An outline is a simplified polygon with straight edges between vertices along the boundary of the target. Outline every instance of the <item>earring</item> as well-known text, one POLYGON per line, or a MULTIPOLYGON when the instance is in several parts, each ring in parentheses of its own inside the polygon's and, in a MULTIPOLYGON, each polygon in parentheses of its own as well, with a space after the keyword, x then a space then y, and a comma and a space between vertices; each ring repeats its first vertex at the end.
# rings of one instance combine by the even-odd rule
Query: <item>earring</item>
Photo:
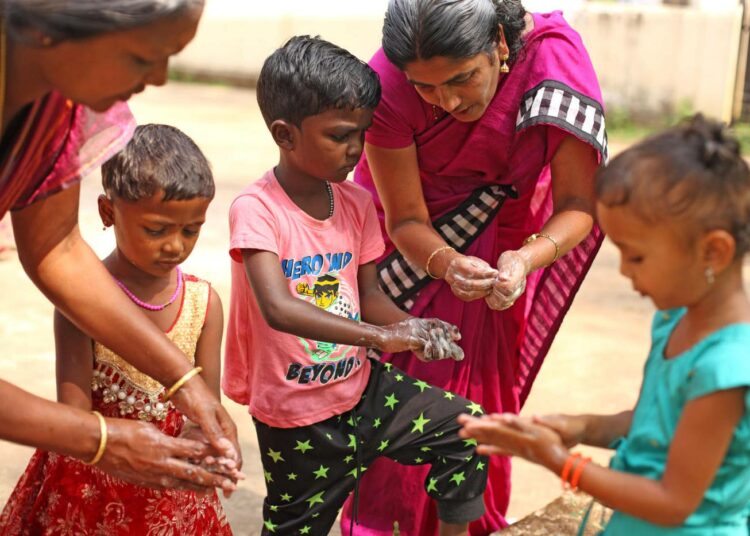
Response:
POLYGON ((104 225, 102 228, 103 231, 106 231, 107 229, 106 225, 105 227, 104 225))
POLYGON ((705 270, 705 274, 706 280, 709 286, 713 285, 715 281, 715 274, 713 268, 709 266, 705 270))
POLYGON ((53 39, 49 36, 45 36, 41 38, 41 45, 44 47, 50 47, 53 43, 53 39))
POLYGON ((501 57, 501 59, 502 63, 500 67, 500 72, 506 74, 510 72, 510 68, 507 64, 507 60, 509 59, 509 55, 504 53, 501 57))

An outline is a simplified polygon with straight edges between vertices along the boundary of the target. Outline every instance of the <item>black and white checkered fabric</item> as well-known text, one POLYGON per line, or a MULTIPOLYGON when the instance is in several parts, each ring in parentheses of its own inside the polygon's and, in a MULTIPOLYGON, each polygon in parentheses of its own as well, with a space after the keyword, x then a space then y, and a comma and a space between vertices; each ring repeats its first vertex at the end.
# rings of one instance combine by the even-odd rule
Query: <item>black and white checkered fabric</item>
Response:
MULTIPOLYGON (((491 185, 476 190, 454 210, 433 221, 433 226, 446 243, 460 252, 464 252, 489 224, 500 209, 507 196, 517 198, 517 194, 513 186, 499 185, 491 185)), ((378 264, 378 276, 381 287, 399 307, 408 311, 411 307, 416 294, 431 280, 425 271, 408 261, 398 250, 395 250, 378 264)))
POLYGON ((574 90, 561 82, 553 80, 546 80, 527 92, 523 98, 520 106, 516 123, 516 130, 520 131, 530 126, 538 124, 553 124, 564 130, 589 143, 602 155, 603 161, 607 162, 607 137, 603 109, 600 103, 574 90))

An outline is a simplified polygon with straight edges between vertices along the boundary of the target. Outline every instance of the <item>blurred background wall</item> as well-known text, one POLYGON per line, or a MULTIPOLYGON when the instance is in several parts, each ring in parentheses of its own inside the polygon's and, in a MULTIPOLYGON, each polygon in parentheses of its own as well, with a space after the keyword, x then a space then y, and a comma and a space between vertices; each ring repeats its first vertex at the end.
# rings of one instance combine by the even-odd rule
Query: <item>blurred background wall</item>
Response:
MULTIPOLYGON (((609 116, 625 116, 644 123, 697 111, 728 121, 738 118, 750 108, 750 96, 744 97, 748 41, 744 2, 739 0, 644 0, 610 1, 562 0, 527 0, 523 3, 529 11, 562 10, 570 24, 581 34, 599 76, 609 116)), ((214 80, 243 85, 253 85, 265 57, 293 34, 319 35, 348 49, 366 61, 379 46, 385 0, 210 0, 197 37, 191 46, 174 61, 175 77, 191 80, 214 80)))

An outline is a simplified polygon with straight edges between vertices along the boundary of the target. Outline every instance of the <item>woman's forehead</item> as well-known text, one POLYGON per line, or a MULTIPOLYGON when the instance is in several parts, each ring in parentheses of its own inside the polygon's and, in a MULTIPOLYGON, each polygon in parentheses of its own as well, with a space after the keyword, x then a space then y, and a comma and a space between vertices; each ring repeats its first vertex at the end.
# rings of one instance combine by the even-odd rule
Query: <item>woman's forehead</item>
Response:
POLYGON ((450 82, 455 78, 481 67, 489 66, 489 58, 484 52, 468 58, 452 58, 444 56, 438 56, 427 59, 420 59, 406 65, 404 71, 409 81, 414 84, 439 86, 450 82))

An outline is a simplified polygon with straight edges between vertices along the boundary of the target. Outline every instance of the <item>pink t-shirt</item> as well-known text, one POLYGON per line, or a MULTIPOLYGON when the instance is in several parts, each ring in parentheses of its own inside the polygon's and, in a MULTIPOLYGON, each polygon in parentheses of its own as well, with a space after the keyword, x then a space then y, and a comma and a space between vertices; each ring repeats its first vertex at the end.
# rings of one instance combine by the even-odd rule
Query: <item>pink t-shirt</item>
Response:
POLYGON ((376 260, 382 253, 384 246, 374 206, 369 193, 351 181, 332 185, 335 209, 333 216, 323 221, 311 217, 294 204, 281 187, 271 170, 241 193, 230 208, 230 254, 232 258, 232 285, 222 388, 227 396, 239 403, 246 404, 254 417, 271 426, 283 428, 306 426, 347 411, 357 404, 367 384, 370 368, 364 348, 305 339, 272 329, 263 318, 245 273, 241 249, 265 250, 277 254, 291 294, 337 315, 357 320, 361 319, 357 278, 359 266, 376 260))

